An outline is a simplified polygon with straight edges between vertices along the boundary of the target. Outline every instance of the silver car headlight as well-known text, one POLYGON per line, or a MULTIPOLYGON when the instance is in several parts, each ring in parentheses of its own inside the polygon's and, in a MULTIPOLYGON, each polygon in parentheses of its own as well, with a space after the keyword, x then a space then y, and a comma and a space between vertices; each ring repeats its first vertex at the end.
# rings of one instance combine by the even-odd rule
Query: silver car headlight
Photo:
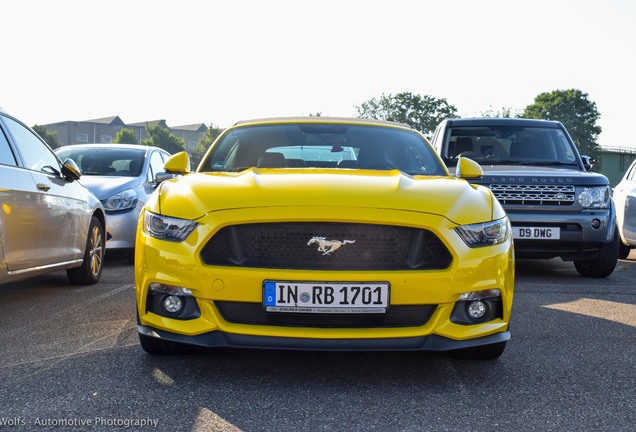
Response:
POLYGON ((103 204, 106 211, 118 211, 127 210, 133 208, 137 205, 138 199, 138 195, 133 189, 129 189, 122 192, 116 194, 110 197, 103 201, 103 204))
POLYGON ((500 244, 507 240, 511 230, 509 221, 507 217, 505 217, 500 219, 492 221, 474 224, 458 226, 455 230, 465 243, 468 246, 472 248, 500 244))
POLYGON ((174 242, 181 242, 185 240, 191 232, 195 229, 198 224, 193 221, 179 218, 169 217, 146 211, 144 215, 144 232, 150 236, 159 239, 174 242))
POLYGON ((603 209, 608 208, 610 204, 611 195, 609 186, 602 186, 598 187, 586 188, 578 195, 578 201, 584 208, 603 209))

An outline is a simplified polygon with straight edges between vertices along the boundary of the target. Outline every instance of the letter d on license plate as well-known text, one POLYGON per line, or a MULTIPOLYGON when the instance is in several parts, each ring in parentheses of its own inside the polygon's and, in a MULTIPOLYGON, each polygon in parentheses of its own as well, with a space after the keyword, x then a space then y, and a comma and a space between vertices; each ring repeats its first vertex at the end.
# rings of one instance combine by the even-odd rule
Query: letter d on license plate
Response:
POLYGON ((263 304, 268 312, 334 313, 385 313, 389 303, 389 284, 385 282, 333 282, 263 281, 263 304))

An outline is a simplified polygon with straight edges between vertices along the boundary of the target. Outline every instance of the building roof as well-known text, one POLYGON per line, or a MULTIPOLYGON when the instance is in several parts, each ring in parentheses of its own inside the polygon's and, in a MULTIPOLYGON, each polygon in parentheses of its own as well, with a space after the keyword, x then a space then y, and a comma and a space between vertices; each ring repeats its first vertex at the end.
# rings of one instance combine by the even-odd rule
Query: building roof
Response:
POLYGON ((167 126, 166 121, 163 119, 159 120, 156 120, 140 122, 132 123, 128 123, 127 126, 131 126, 144 127, 147 125, 153 126, 160 125, 165 128, 169 128, 169 126, 167 126))
POLYGON ((206 125, 203 123, 196 123, 198 124, 187 125, 175 126, 170 129, 177 130, 189 131, 200 132, 204 132, 208 129, 206 125))
POLYGON ((636 154, 636 147, 614 146, 601 146, 599 147, 602 152, 612 153, 629 154, 636 154))
POLYGON ((110 116, 112 117, 107 117, 103 118, 87 120, 86 120, 82 122, 93 123, 106 124, 124 126, 125 124, 121 119, 119 116, 110 116))

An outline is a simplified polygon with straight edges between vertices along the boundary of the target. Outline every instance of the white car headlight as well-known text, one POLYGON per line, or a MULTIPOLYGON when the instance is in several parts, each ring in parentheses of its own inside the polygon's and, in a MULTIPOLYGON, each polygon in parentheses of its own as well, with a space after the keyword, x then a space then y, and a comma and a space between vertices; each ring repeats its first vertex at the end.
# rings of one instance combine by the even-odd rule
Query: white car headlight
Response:
POLYGON ((150 236, 155 238, 173 242, 183 242, 198 224, 193 221, 179 218, 169 217, 146 211, 144 215, 144 232, 150 236))
POLYGON ((480 247, 499 244, 504 242, 508 237, 511 230, 508 218, 506 217, 492 221, 474 224, 459 226, 455 228, 455 230, 469 248, 480 247))
POLYGON ((137 193, 133 189, 129 189, 122 192, 116 194, 103 201, 104 208, 108 211, 118 211, 127 210, 133 208, 137 205, 138 199, 137 193))
POLYGON ((601 209, 608 208, 610 204, 610 190, 609 186, 601 186, 599 187, 586 188, 578 195, 578 201, 583 207, 588 208, 601 209))

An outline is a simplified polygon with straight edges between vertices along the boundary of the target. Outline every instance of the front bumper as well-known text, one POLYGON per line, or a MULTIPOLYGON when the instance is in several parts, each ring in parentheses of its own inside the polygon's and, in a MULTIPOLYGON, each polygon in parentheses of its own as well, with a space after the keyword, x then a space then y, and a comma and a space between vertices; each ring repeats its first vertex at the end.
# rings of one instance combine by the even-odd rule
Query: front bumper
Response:
MULTIPOLYGON (((227 225, 254 222, 254 212, 231 210, 209 214, 184 242, 172 243, 149 237, 140 229, 137 235, 135 274, 137 309, 139 315, 140 333, 179 342, 209 346, 276 347, 294 349, 451 349, 492 343, 490 339, 507 338, 514 288, 514 255, 511 239, 497 245, 480 248, 468 248, 454 230, 455 225, 446 219, 435 215, 379 209, 345 209, 317 208, 313 211, 286 208, 292 220, 333 220, 331 213, 348 216, 348 221, 423 227, 435 232, 453 254, 453 259, 448 268, 435 270, 315 270, 206 265, 200 259, 201 250, 211 236, 210 225, 218 230, 227 225), (217 304, 221 302, 263 305, 263 280, 351 282, 356 281, 382 281, 390 284, 390 306, 432 305, 436 311, 423 323, 410 323, 404 326, 372 325, 356 327, 297 325, 279 325, 273 322, 257 324, 225 317, 217 304), (452 322, 453 309, 463 293, 491 290, 501 290, 502 313, 499 318, 469 325, 452 322), (179 319, 156 313, 150 300, 149 285, 154 283, 182 287, 189 290, 201 313, 179 319)), ((258 222, 280 220, 281 208, 264 208, 258 214, 258 222)))
POLYGON ((207 347, 257 348, 264 349, 340 351, 443 351, 460 349, 509 341, 511 332, 506 331, 483 337, 467 340, 455 340, 437 335, 399 338, 353 339, 326 339, 275 337, 233 334, 220 331, 216 331, 194 336, 188 336, 167 332, 138 324, 138 332, 142 335, 158 338, 169 341, 207 347))
POLYGON ((106 214, 107 226, 107 238, 106 247, 110 250, 115 250, 134 249, 135 245, 136 230, 140 212, 140 208, 139 207, 126 211, 106 214))
POLYGON ((547 258, 560 257, 565 260, 582 260, 595 258, 605 243, 609 242, 613 239, 616 222, 614 207, 603 210, 591 210, 573 213, 552 211, 553 212, 525 211, 520 211, 508 208, 507 213, 513 227, 559 227, 561 237, 557 240, 520 239, 514 238, 516 258, 547 258))

